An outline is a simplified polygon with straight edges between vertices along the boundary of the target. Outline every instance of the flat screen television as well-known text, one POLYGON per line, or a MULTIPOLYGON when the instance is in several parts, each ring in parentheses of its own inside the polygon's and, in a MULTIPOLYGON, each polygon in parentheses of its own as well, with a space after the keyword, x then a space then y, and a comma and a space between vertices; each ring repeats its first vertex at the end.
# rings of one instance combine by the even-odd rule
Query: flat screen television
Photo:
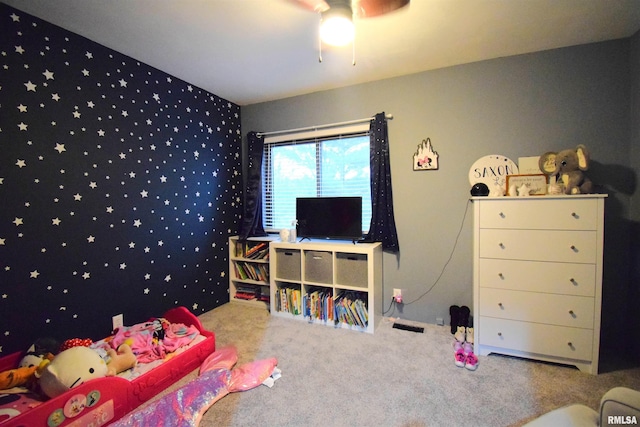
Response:
POLYGON ((299 238, 320 238, 327 239, 358 240, 362 239, 362 197, 302 197, 296 199, 296 218, 298 222, 297 234, 299 238))

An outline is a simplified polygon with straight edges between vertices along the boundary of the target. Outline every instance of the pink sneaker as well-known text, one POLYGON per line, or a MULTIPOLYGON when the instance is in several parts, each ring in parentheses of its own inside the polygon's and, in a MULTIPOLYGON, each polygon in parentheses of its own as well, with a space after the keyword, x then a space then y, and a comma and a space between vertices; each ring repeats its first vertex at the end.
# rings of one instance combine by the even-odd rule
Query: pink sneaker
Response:
POLYGON ((476 355, 472 352, 471 352, 466 355, 466 359, 464 367, 469 370, 474 372, 477 368, 478 364, 478 359, 476 355))
POLYGON ((454 355, 454 362, 456 366, 460 367, 464 367, 466 362, 467 357, 464 353, 463 349, 461 347, 454 355))
POLYGON ((471 353, 473 353, 473 344, 467 342, 462 345, 462 349, 463 349, 465 355, 467 355, 471 353))

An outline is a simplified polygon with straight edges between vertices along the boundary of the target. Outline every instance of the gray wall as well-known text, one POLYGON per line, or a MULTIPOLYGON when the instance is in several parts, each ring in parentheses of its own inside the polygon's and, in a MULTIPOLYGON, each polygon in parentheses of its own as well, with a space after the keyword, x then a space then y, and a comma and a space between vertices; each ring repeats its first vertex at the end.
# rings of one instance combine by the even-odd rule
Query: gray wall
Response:
MULTIPOLYGON (((631 151, 631 85, 635 85, 634 100, 638 101, 638 80, 630 77, 630 45, 634 46, 635 67, 637 76, 638 36, 632 42, 628 39, 566 48, 480 62, 242 107, 242 131, 272 131, 362 118, 383 111, 394 115, 389 127, 394 203, 401 253, 398 258, 390 254, 384 255, 384 289, 380 305, 387 309, 393 288, 403 288, 406 304, 400 313, 396 310, 386 314, 433 324, 441 316, 448 325, 450 304, 472 306, 472 217, 468 202, 470 185, 468 181, 468 169, 480 157, 491 154, 502 154, 517 162, 520 156, 531 156, 584 144, 590 149, 593 162, 589 176, 611 196, 607 201, 607 253, 605 267, 605 330, 618 331, 625 321, 629 291, 629 209, 638 170, 638 150, 631 151), (428 136, 439 155, 440 168, 436 171, 412 171, 412 157, 421 141, 428 136)), ((637 147, 638 127, 633 130, 637 147)))

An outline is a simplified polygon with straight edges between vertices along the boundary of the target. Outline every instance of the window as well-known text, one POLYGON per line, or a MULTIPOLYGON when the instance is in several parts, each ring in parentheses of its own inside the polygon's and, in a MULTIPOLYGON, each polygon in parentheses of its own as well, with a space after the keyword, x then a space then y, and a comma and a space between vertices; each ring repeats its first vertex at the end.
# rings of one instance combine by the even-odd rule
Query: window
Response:
POLYGON ((346 133, 344 128, 338 135, 334 128, 330 134, 323 135, 316 131, 299 134, 265 138, 262 175, 263 181, 263 223, 266 231, 277 231, 283 228, 289 228, 296 215, 296 197, 362 196, 363 202, 363 234, 367 233, 371 218, 370 168, 369 153, 370 143, 367 124, 364 128, 360 125, 357 132, 351 126, 350 133, 346 133))

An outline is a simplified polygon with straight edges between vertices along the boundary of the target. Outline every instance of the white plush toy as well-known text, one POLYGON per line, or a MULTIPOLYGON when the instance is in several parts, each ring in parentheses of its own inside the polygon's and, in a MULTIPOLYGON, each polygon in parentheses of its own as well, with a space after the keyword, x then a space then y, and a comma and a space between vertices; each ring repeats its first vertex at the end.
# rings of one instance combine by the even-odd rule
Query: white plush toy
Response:
POLYGON ((95 350, 82 346, 76 346, 63 351, 54 357, 52 361, 46 366, 40 375, 39 383, 42 390, 47 396, 53 398, 91 379, 103 377, 107 375, 108 368, 106 363, 95 350))

